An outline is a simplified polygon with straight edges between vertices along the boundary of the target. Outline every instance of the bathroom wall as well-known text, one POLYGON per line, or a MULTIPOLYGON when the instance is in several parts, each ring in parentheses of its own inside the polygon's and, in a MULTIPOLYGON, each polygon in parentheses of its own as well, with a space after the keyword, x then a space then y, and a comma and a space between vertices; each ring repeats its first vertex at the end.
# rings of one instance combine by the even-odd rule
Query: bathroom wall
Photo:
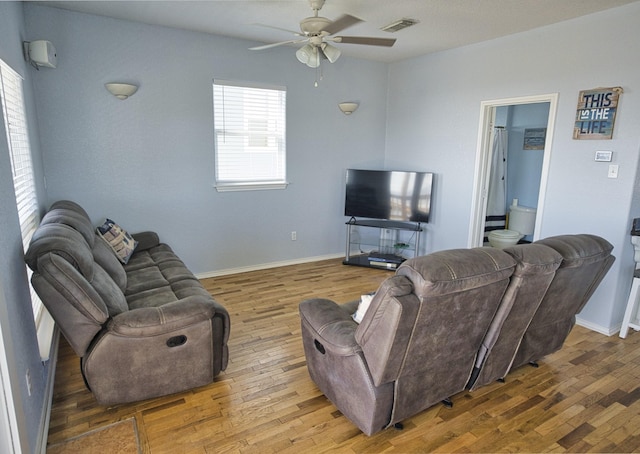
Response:
POLYGON ((509 140, 508 144, 507 187, 507 203, 510 204, 514 198, 518 198, 518 204, 534 208, 538 206, 538 198, 542 168, 544 150, 524 150, 524 134, 526 129, 535 128, 546 128, 549 111, 549 103, 536 103, 510 106, 509 121, 507 127, 509 140))
POLYGON ((544 150, 524 150, 524 135, 525 129, 534 128, 546 128, 549 111, 549 103, 536 103, 497 107, 495 125, 506 129, 508 133, 507 203, 507 207, 511 204, 514 198, 518 198, 518 204, 533 208, 537 208, 544 150))

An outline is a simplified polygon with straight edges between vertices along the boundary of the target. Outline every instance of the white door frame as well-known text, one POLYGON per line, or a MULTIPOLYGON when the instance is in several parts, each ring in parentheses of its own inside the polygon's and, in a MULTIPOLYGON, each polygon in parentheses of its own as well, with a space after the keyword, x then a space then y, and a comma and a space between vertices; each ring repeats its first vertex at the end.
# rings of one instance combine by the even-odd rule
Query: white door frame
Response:
POLYGON ((474 181, 474 186, 468 242, 468 247, 477 247, 483 245, 484 227, 485 222, 488 188, 489 171, 491 163, 491 141, 495 118, 495 111, 496 107, 549 102, 549 111, 538 202, 533 241, 539 239, 542 222, 552 146, 559 93, 547 94, 485 101, 481 102, 474 181))

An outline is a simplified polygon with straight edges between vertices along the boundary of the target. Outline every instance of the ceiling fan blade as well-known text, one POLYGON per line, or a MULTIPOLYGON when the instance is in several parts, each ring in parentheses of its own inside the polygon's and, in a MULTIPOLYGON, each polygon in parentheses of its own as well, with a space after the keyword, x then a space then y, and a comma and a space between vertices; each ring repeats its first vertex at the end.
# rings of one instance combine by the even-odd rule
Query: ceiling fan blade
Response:
POLYGON ((295 31, 278 27, 273 26, 259 23, 252 23, 251 25, 268 28, 285 32, 298 36, 304 36, 303 34, 298 31, 295 31))
POLYGON ((390 47, 394 45, 396 39, 386 38, 364 37, 342 36, 333 37, 333 41, 338 43, 353 44, 360 44, 369 45, 390 47))
POLYGON ((334 21, 322 30, 330 35, 334 34, 343 30, 357 23, 362 22, 362 20, 351 15, 345 14, 334 21))
POLYGON ((292 40, 280 42, 249 48, 249 50, 263 50, 280 46, 282 45, 299 43, 307 41, 306 37, 305 39, 302 39, 292 40))

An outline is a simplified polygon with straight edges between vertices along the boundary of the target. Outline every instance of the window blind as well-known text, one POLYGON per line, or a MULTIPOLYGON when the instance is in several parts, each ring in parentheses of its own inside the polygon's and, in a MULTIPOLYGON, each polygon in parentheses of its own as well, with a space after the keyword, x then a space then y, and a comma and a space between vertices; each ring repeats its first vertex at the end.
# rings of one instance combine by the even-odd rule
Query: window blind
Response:
POLYGON ((213 89, 215 144, 215 177, 217 190, 250 189, 261 189, 286 187, 286 88, 279 87, 214 80, 213 89))
MULTIPOLYGON (((17 208, 22 236, 24 252, 28 248, 30 240, 39 223, 38 205, 31 156, 24 102, 21 76, 0 59, 0 95, 5 128, 11 163, 16 201, 17 208)), ((34 290, 30 286, 32 307, 35 321, 38 327, 44 308, 42 303, 34 290)), ((30 281, 32 271, 27 267, 28 276, 30 281)))

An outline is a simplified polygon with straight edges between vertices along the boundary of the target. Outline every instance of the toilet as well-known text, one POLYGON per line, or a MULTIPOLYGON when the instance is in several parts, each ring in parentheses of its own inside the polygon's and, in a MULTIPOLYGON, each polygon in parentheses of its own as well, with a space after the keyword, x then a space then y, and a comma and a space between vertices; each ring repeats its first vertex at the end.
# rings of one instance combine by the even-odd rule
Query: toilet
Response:
POLYGON ((506 229, 502 230, 498 230, 492 231, 488 234, 488 239, 491 246, 495 248, 501 249, 512 246, 518 243, 519 240, 525 236, 517 231, 506 229))
POLYGON ((518 205, 518 199, 514 199, 512 204, 509 208, 510 212, 509 216, 508 229, 498 230, 491 231, 488 235, 488 239, 491 246, 501 249, 517 244, 519 240, 525 236, 533 233, 535 225, 536 209, 518 205))

